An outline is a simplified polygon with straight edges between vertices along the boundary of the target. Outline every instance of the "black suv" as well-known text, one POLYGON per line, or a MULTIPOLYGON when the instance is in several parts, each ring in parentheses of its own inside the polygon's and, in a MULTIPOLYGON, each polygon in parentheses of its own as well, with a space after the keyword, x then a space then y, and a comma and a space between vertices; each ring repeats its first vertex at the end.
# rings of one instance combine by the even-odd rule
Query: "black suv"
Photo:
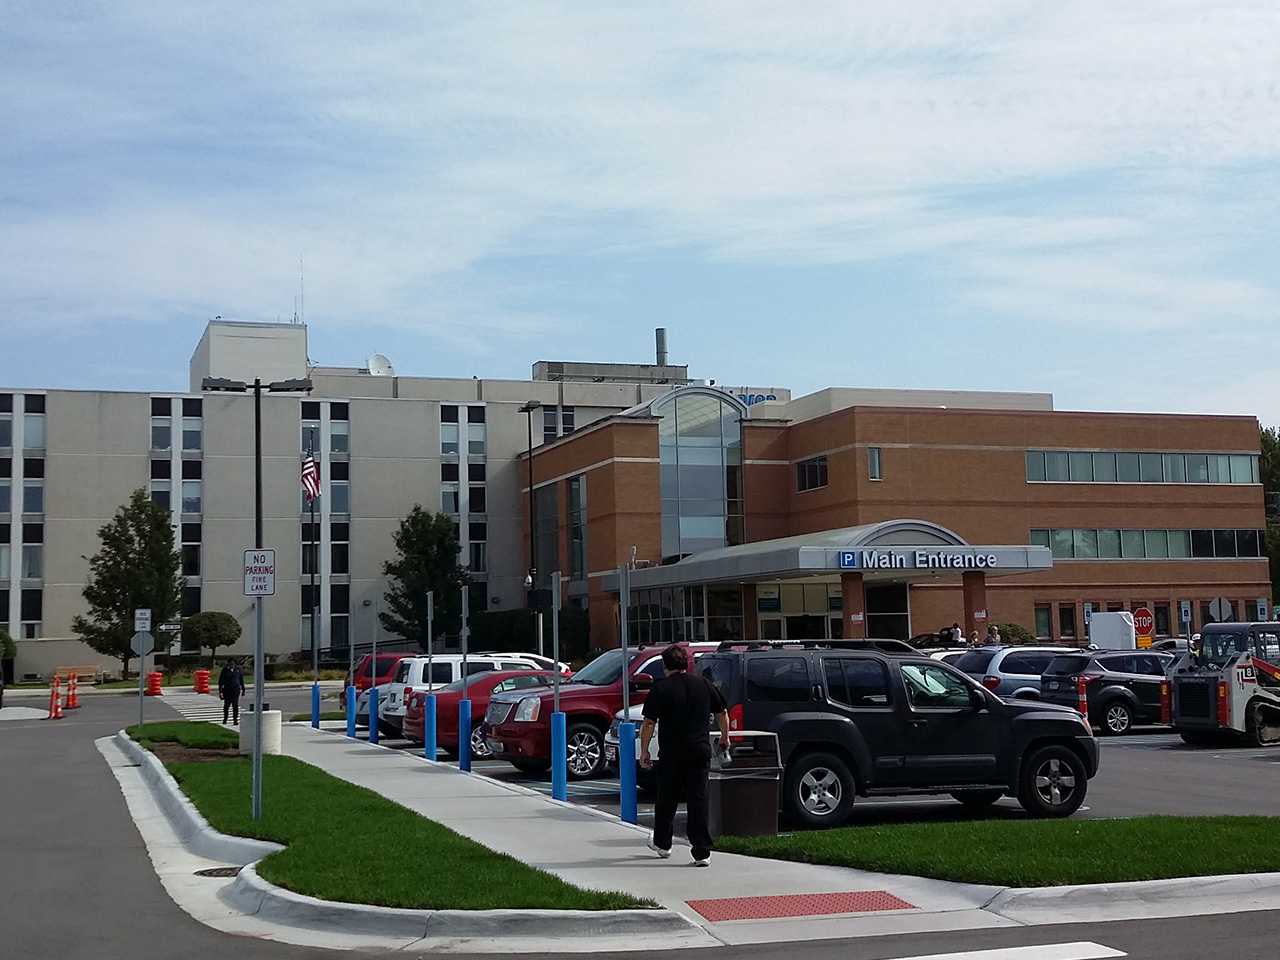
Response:
POLYGON ((1030 814, 1043 817, 1067 817, 1079 807, 1098 766, 1098 746, 1089 727, 1077 712, 1054 705, 1000 699, 948 664, 912 653, 901 654, 869 643, 830 641, 797 648, 737 644, 703 655, 696 670, 718 686, 728 701, 731 728, 777 733, 784 767, 782 811, 796 824, 834 827, 847 819, 856 795, 949 794, 967 805, 988 805, 1006 795, 1015 796, 1030 814))
POLYGON ((1079 684, 1084 681, 1089 719, 1105 734, 1118 735, 1128 733, 1134 723, 1159 723, 1161 719, 1161 685, 1173 656, 1165 652, 1128 650, 1124 651, 1102 651, 1065 654, 1054 657, 1045 668, 1041 684, 1043 701, 1077 707, 1079 702, 1079 684))

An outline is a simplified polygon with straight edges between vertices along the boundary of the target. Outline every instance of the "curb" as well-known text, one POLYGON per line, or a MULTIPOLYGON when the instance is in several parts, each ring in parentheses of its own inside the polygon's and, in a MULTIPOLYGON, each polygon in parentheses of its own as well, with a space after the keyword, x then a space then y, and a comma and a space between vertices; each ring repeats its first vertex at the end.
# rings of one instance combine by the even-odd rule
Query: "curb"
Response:
POLYGON ((291 892, 259 877, 252 863, 284 847, 276 843, 224 835, 213 829, 188 799, 157 757, 121 730, 114 739, 128 758, 138 763, 143 780, 186 848, 207 859, 244 865, 234 881, 218 892, 219 899, 238 911, 289 926, 359 934, 420 939, 619 938, 646 936, 706 937, 706 930, 680 914, 665 908, 605 911, 518 909, 486 910, 415 910, 331 901, 291 892))
POLYGON ((268 854, 285 848, 272 842, 225 835, 215 831, 181 791, 176 782, 155 755, 141 746, 122 730, 115 737, 117 745, 130 759, 139 765, 141 776, 182 842, 190 851, 207 859, 239 864, 247 864, 261 859, 268 854))
POLYGON ((225 903, 245 913, 295 926, 412 939, 618 937, 702 932, 700 928, 678 914, 664 909, 603 911, 555 910, 421 910, 390 908, 322 900, 280 888, 262 879, 250 864, 218 895, 225 903))

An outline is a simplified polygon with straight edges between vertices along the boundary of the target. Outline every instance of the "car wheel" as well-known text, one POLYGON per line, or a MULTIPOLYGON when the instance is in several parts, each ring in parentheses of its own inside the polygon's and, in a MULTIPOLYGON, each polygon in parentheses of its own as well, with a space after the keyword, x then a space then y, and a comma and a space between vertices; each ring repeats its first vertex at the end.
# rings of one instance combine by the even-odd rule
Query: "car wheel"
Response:
POLYGON ((1122 735, 1130 732, 1133 722, 1133 713, 1128 704, 1121 700, 1113 700, 1106 704, 1103 710, 1100 728, 1102 733, 1108 735, 1122 735))
POLYGON ((967 806, 976 807, 983 807, 992 805, 1004 796, 1004 791, 998 790, 972 790, 970 791, 959 791, 951 793, 952 798, 967 806))
POLYGON ((472 727, 471 740, 471 754, 473 759, 491 759, 492 753, 483 734, 482 727, 482 723, 477 723, 472 727))
POLYGON ((828 827, 841 825, 848 816, 854 801, 855 785, 853 776, 845 762, 835 755, 820 752, 807 754, 793 760, 788 766, 784 798, 784 808, 788 818, 798 823, 814 827, 828 827))
POLYGON ((604 765, 603 735, 600 730, 590 723, 577 723, 570 726, 566 732, 567 764, 566 762, 567 778, 571 780, 583 780, 598 776, 604 765))
POLYGON ((1035 749, 1023 762, 1019 780, 1018 801, 1026 811, 1035 817, 1065 817, 1075 812, 1083 801, 1087 786, 1087 776, 1083 763, 1068 747, 1054 744, 1035 749))
POLYGON ((509 762, 518 770, 524 773, 531 774, 543 774, 549 769, 550 765, 549 761, 537 760, 510 760, 509 762))

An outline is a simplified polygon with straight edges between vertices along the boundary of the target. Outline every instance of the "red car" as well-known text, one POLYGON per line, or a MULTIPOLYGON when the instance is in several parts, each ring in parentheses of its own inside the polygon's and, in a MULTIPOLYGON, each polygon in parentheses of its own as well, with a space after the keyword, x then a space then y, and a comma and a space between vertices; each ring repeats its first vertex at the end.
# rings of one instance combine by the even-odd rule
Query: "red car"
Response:
MULTIPOLYGON (((486 759, 492 755, 481 730, 481 725, 492 694, 496 692, 523 691, 544 687, 552 682, 552 671, 487 671, 467 678, 466 689, 467 696, 472 702, 471 754, 474 759, 486 759)), ((463 684, 460 680, 435 689, 437 718, 437 744, 451 759, 459 755, 458 721, 458 706, 463 694, 463 684)), ((417 743, 424 743, 424 709, 426 692, 414 692, 407 701, 402 730, 403 737, 417 743)))
MULTIPOLYGON (((354 684, 357 689, 357 695, 375 685, 389 683, 400 660, 416 654, 407 652, 402 653, 377 654, 377 673, 376 684, 371 682, 370 673, 371 654, 364 655, 356 666, 354 684)), ((346 710, 346 689, 353 684, 350 670, 339 698, 340 709, 346 710)))
MULTIPOLYGON (((579 781, 600 775, 605 765, 604 737, 616 713, 623 708, 623 672, 622 651, 616 648, 600 655, 560 687, 561 710, 566 716, 567 778, 579 781)), ((483 734, 495 759, 505 759, 524 772, 542 772, 550 767, 550 732, 553 697, 550 687, 528 691, 518 690, 495 692, 484 716, 483 734)), ((631 704, 642 704, 652 683, 663 676, 661 653, 667 644, 630 649, 626 672, 631 704)), ((694 658, 718 647, 716 643, 682 643, 694 658)))

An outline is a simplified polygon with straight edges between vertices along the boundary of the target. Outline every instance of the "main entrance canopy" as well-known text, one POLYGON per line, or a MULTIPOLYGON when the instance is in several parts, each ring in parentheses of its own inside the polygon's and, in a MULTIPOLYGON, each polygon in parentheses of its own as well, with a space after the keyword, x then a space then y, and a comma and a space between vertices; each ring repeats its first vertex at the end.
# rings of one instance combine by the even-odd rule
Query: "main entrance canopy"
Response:
MULTIPOLYGON (((906 583, 929 580, 959 578, 964 572, 977 571, 988 577, 1020 574, 1052 569, 1051 549, 1033 545, 971 545, 945 527, 924 520, 902 519, 710 550, 690 556, 672 565, 635 569, 631 574, 631 589, 718 583, 754 583, 809 577, 828 577, 859 573, 864 581, 906 583)), ((619 590, 616 572, 604 577, 604 590, 615 593, 619 590)))

